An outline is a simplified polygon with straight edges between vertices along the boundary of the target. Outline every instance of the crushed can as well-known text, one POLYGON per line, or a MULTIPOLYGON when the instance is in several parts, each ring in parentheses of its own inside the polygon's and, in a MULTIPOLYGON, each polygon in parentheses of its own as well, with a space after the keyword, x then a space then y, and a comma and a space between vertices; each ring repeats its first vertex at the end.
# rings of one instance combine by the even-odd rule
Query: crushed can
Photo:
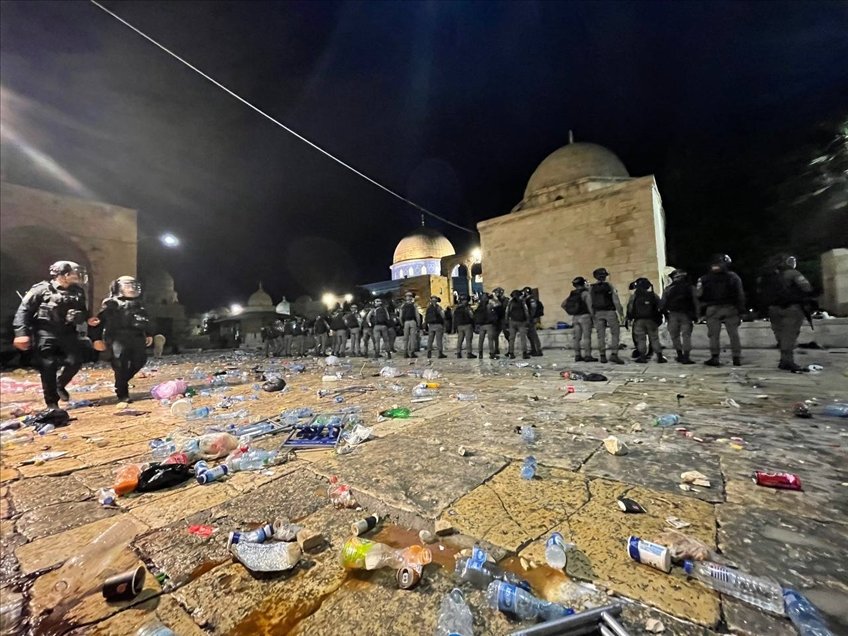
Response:
POLYGON ((780 472, 771 473, 762 471, 755 471, 752 476, 753 481, 758 485, 771 488, 792 490, 801 491, 802 487, 800 479, 798 475, 792 473, 780 472))
POLYGON ((399 589, 409 590, 417 586, 421 579, 421 567, 413 565, 405 565, 398 569, 396 575, 397 584, 399 589))

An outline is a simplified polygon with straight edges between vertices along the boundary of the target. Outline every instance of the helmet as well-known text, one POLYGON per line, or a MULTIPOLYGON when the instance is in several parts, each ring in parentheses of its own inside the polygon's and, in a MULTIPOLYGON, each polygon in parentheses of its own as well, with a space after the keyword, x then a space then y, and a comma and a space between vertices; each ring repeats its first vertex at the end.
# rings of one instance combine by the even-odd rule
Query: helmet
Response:
POLYGON ((441 302, 441 298, 435 295, 430 297, 430 301, 438 303, 441 302))
POLYGON ((499 295, 503 295, 505 290, 501 287, 497 287, 493 289, 493 293, 499 295))
POLYGON ((375 307, 379 307, 382 306, 383 302, 384 301, 380 298, 375 298, 374 301, 374 305, 375 307))
POLYGON ((732 262, 730 256, 726 254, 713 254, 710 259, 710 265, 716 265, 729 266, 732 262))
POLYGON ((686 271, 681 269, 676 269, 671 272, 670 277, 673 281, 685 279, 688 275, 686 271))
POLYGON ((136 298, 141 295, 141 286, 135 277, 129 276, 122 276, 114 280, 110 288, 111 295, 117 297, 136 298))
POLYGON ((513 298, 519 298, 521 295, 521 291, 516 289, 511 291, 510 296, 513 298))
POLYGON ((584 286, 587 282, 585 278, 581 276, 578 276, 572 280, 572 285, 576 287, 584 286))
POLYGON ((634 288, 639 289, 647 290, 653 288, 652 284, 649 279, 642 277, 636 279, 633 283, 634 288))
POLYGON ((607 269, 602 267, 603 268, 598 268, 593 271, 593 277, 599 281, 604 279, 608 277, 609 273, 607 269))
POLYGON ((521 290, 523 294, 528 295, 532 293, 532 289, 528 286, 526 286, 521 290))
POLYGON ((75 262, 66 260, 54 262, 49 269, 49 275, 53 278, 64 275, 75 273, 80 277, 80 280, 84 285, 87 281, 87 274, 85 268, 75 262))
POLYGON ((773 267, 783 270, 790 269, 795 269, 797 266, 797 257, 784 253, 773 256, 773 267))

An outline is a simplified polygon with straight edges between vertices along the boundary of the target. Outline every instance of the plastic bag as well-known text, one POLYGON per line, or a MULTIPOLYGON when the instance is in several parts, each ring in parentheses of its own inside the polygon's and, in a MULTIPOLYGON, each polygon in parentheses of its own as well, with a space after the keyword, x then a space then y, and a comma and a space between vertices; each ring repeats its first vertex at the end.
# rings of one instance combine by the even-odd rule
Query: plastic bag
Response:
POLYGON ((151 390, 151 395, 158 400, 174 398, 177 395, 185 394, 188 387, 187 383, 182 380, 171 380, 154 386, 151 390))
POLYGON ((187 465, 183 464, 154 464, 139 475, 136 492, 150 492, 174 486, 183 483, 192 477, 193 473, 187 465))
POLYGON ((699 561, 710 560, 712 551, 707 545, 698 540, 688 536, 680 531, 672 529, 666 529, 655 538, 655 542, 668 548, 672 559, 676 561, 691 560, 699 561))
POLYGON ((236 437, 228 433, 208 433, 198 437, 199 450, 198 448, 197 456, 203 459, 215 459, 226 456, 240 446, 236 437))

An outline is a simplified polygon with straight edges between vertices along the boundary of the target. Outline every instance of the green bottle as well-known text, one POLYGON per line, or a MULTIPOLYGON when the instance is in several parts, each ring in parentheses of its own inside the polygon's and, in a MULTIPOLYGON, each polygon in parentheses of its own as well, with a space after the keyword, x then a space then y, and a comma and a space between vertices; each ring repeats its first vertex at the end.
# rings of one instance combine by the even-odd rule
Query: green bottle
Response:
POLYGON ((406 407, 399 407, 386 410, 380 413, 381 417, 392 418, 398 418, 402 419, 409 418, 411 413, 410 409, 406 407))
POLYGON ((376 542, 356 537, 351 537, 343 544, 340 556, 340 561, 343 566, 348 569, 365 569, 365 562, 366 556, 377 544, 376 542))

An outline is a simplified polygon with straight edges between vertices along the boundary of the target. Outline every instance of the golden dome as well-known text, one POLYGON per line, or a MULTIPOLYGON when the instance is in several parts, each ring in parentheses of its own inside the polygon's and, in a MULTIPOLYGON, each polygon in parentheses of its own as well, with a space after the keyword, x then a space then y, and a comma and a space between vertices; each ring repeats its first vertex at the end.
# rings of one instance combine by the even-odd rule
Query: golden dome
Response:
POLYGON ((455 255, 455 249, 449 240, 436 230, 429 228, 421 227, 403 238, 398 244, 394 252, 393 264, 412 260, 434 258, 439 259, 445 256, 455 255))
POLYGON ((629 177, 629 173, 623 163, 613 152, 598 144, 580 142, 567 144, 553 152, 541 162, 530 178, 525 193, 525 197, 545 188, 572 182, 586 177, 629 177))

